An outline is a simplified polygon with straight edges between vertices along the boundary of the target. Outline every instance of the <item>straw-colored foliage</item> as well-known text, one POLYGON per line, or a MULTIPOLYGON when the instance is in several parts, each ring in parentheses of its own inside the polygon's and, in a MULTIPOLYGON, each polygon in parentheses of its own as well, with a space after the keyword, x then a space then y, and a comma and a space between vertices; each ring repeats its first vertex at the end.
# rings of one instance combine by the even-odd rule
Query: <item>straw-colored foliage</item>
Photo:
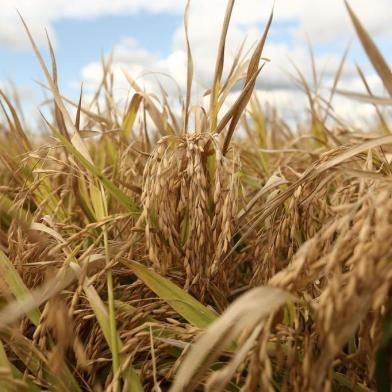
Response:
MULTIPOLYGON (((47 129, 36 135, 30 134, 16 102, 1 91, 2 118, 0 140, 0 391, 297 391, 388 391, 391 367, 392 213, 392 139, 384 106, 391 105, 391 98, 375 97, 362 70, 357 68, 369 95, 337 90, 345 55, 326 101, 299 71, 297 79, 309 98, 311 122, 293 130, 270 108, 264 108, 252 93, 258 76, 263 77, 263 49, 273 15, 249 59, 240 52, 231 64, 225 64, 225 41, 235 1, 228 2, 211 89, 205 92, 207 106, 192 106, 193 62, 190 43, 187 38, 188 57, 187 92, 179 110, 170 106, 164 93, 161 100, 145 91, 123 70, 133 92, 125 111, 114 99, 110 58, 103 61, 104 77, 91 103, 73 103, 61 95, 57 83, 57 65, 49 41, 51 64, 45 64, 26 25, 27 32, 45 75, 53 115, 43 118, 47 129), (355 129, 338 118, 331 103, 338 92, 374 105, 377 124, 373 129, 355 129), (237 99, 230 106, 227 101, 230 91, 237 91, 237 99)), ((352 9, 347 9, 362 44, 386 90, 392 97, 392 74, 384 59, 352 9)))

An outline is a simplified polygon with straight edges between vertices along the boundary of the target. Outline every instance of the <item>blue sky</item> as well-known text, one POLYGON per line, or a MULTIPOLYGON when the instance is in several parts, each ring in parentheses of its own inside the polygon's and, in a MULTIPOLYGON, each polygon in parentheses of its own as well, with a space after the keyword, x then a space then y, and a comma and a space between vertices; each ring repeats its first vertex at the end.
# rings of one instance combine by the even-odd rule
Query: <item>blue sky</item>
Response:
MULTIPOLYGON (((43 32, 46 27, 54 43, 59 70, 60 85, 65 95, 76 98, 82 79, 91 90, 99 79, 99 59, 102 54, 106 55, 114 49, 116 63, 119 70, 125 67, 136 77, 146 71, 164 72, 172 75, 183 87, 185 72, 185 52, 182 28, 182 14, 186 0, 67 0, 3 0, 0 4, 0 83, 7 86, 7 80, 12 79, 25 95, 37 102, 41 99, 40 89, 34 81, 42 79, 42 74, 14 9, 19 9, 27 21, 43 53, 47 55, 43 32)), ((303 99, 292 90, 292 86, 282 70, 292 70, 288 59, 291 58, 306 75, 310 75, 310 64, 305 37, 306 33, 315 49, 318 67, 326 72, 326 88, 337 68, 341 56, 347 44, 355 36, 342 0, 275 0, 275 18, 265 54, 271 61, 263 72, 258 86, 261 96, 265 96, 279 106, 295 101, 294 110, 303 110, 303 99)), ((207 88, 213 73, 215 54, 226 1, 222 0, 193 0, 191 4, 190 23, 190 36, 194 54, 196 81, 207 88)), ((227 45, 228 58, 233 54, 243 38, 247 36, 248 48, 255 42, 261 33, 274 1, 238 0, 235 7, 227 45)), ((373 36, 387 59, 391 61, 392 45, 392 6, 389 0, 374 0, 370 6, 367 0, 350 1, 354 9, 373 36)), ((354 61, 363 65, 372 86, 381 93, 380 84, 355 38, 342 80, 342 88, 360 89, 361 85, 354 68, 354 61)), ((366 113, 371 109, 361 106, 360 110, 366 113)), ((347 103, 347 112, 351 111, 351 103, 347 103)))
MULTIPOLYGON (((56 36, 56 59, 58 66, 60 85, 65 94, 74 94, 75 87, 72 87, 70 82, 79 78, 81 69, 87 64, 96 60, 104 53, 110 52, 116 44, 126 37, 130 36, 135 38, 144 48, 160 56, 167 56, 171 50, 172 37, 181 20, 180 16, 167 13, 150 13, 143 11, 135 15, 106 15, 90 20, 83 20, 67 18, 56 21, 53 25, 56 36)), ((39 88, 35 81, 42 80, 42 72, 34 54, 28 46, 18 47, 0 46, 0 80, 13 80, 17 86, 39 88)), ((42 51, 48 60, 48 51, 42 46, 42 51)))

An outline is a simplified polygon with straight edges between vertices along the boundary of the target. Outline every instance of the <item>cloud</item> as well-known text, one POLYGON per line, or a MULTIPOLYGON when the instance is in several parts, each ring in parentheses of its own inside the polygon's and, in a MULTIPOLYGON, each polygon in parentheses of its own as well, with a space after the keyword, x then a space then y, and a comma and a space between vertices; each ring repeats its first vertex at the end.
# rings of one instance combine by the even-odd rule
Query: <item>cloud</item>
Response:
MULTIPOLYGON (((329 0, 328 2, 322 1, 300 0, 295 2, 297 11, 293 13, 299 22, 296 33, 299 34, 303 31, 307 32, 315 42, 326 42, 336 40, 342 37, 348 37, 353 30, 343 1, 339 0, 329 0)), ((389 19, 391 5, 389 0, 379 0, 375 3, 371 5, 368 0, 358 0, 349 2, 355 12, 372 35, 376 35, 386 33, 390 33, 392 28, 389 19)), ((284 0, 288 3, 290 0, 284 0)))
POLYGON ((53 26, 54 22, 64 19, 78 19, 87 20, 97 18, 106 15, 114 15, 135 14, 143 10, 150 12, 171 12, 180 13, 182 8, 182 0, 83 0, 2 0, 0 6, 0 45, 12 48, 20 48, 25 49, 30 47, 25 33, 17 12, 17 9, 26 20, 30 29, 39 45, 45 45, 46 41, 44 29, 46 28, 50 33, 51 38, 55 41, 55 32, 53 26))
MULTIPOLYGON (((126 15, 136 14, 142 11, 157 13, 164 12, 182 15, 187 0, 36 0, 2 0, 0 7, 0 45, 12 47, 29 47, 16 11, 17 8, 27 20, 32 31, 40 44, 44 44, 45 40, 43 30, 44 26, 51 32, 51 36, 55 39, 53 23, 64 18, 88 20, 105 15, 126 15)), ((290 22, 294 25, 289 28, 296 39, 302 39, 304 31, 312 37, 313 42, 331 42, 342 36, 348 36, 352 29, 342 0, 275 0, 242 0, 236 2, 233 17, 233 24, 240 26, 251 26, 258 25, 267 19, 275 2, 275 22, 284 24, 290 22)), ((377 0, 377 4, 369 5, 369 0, 357 0, 351 2, 356 12, 372 34, 390 34, 392 30, 390 19, 390 0, 377 0)), ((211 29, 221 25, 219 20, 223 18, 227 0, 194 0, 191 4, 192 14, 196 24, 211 29)))

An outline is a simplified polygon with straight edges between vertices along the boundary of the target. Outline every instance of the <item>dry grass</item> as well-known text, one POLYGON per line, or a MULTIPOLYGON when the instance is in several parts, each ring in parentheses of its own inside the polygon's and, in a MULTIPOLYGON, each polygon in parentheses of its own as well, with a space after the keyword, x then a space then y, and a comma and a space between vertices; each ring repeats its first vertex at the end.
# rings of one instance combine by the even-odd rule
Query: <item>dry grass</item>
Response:
MULTIPOLYGON (((358 68, 369 95, 341 92, 375 105, 380 126, 372 130, 356 131, 337 119, 331 105, 341 72, 339 68, 329 101, 322 100, 299 72, 298 78, 310 101, 311 123, 299 130, 293 130, 271 109, 263 110, 252 92, 262 65, 262 54, 272 16, 251 58, 235 57, 227 80, 223 80, 225 39, 234 2, 229 0, 222 34, 208 108, 191 109, 193 62, 189 45, 188 88, 179 117, 163 95, 162 102, 144 92, 130 76, 126 75, 134 92, 126 111, 122 114, 113 97, 110 63, 104 64, 104 77, 94 100, 88 107, 76 102, 77 116, 73 120, 57 85, 57 68, 52 50, 52 70, 48 69, 31 38, 53 97, 51 104, 53 116, 45 121, 52 137, 45 133, 38 138, 29 134, 14 103, 1 91, 3 115, 0 149, 0 390, 9 391, 256 391, 389 391, 391 373, 392 205, 392 135, 378 104, 390 105, 392 100, 374 96, 368 87, 364 73, 358 68), (230 110, 224 111, 227 94, 239 80, 243 86, 230 110), (232 138, 239 125, 243 128, 241 137, 232 138)), ((392 76, 387 64, 352 10, 348 10, 365 50, 391 96, 392 76)))

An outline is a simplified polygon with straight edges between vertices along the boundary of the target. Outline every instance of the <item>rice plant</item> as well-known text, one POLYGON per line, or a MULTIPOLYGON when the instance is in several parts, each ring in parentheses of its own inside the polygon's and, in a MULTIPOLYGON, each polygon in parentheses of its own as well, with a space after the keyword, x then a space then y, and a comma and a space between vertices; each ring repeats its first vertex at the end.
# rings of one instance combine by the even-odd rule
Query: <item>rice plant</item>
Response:
MULTIPOLYGON (((47 65, 21 16, 50 92, 51 116, 42 116, 46 126, 38 136, 25 129, 19 109, 11 97, 0 91, 2 114, 0 140, 0 391, 211 391, 390 391, 392 371, 392 165, 392 135, 380 106, 392 105, 392 74, 384 58, 348 3, 347 8, 359 40, 391 99, 375 96, 368 87, 367 95, 337 90, 338 70, 329 102, 314 93, 299 72, 297 77, 309 99, 311 118, 306 127, 294 130, 271 108, 264 109, 252 91, 264 65, 263 50, 273 18, 272 14, 259 41, 248 57, 239 52, 224 78, 225 46, 234 0, 228 1, 213 77, 204 107, 192 108, 193 61, 191 47, 187 38, 188 58, 187 89, 178 111, 163 94, 160 101, 144 90, 126 73, 133 94, 125 111, 114 105, 110 61, 104 62, 102 82, 89 106, 64 97, 58 87, 56 58, 48 37, 51 62, 47 65), (335 93, 374 104, 379 125, 373 129, 355 129, 337 119, 330 101, 335 93), (236 100, 230 104, 226 97, 240 84, 236 100)), ((366 75, 358 68, 366 87, 366 75)), ((187 7, 184 20, 187 37, 187 7)))

